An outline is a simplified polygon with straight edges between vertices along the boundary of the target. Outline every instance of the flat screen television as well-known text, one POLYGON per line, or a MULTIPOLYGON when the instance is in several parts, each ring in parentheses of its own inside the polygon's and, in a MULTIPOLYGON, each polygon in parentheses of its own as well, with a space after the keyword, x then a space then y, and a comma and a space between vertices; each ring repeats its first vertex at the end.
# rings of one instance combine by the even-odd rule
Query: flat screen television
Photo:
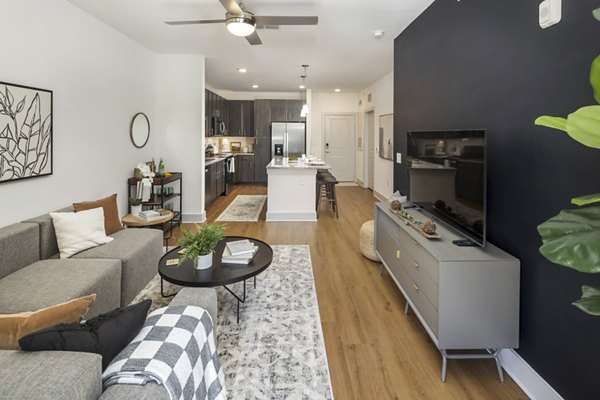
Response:
POLYGON ((486 150, 485 130, 457 130, 453 131, 410 131, 407 135, 408 200, 428 214, 465 236, 469 241, 481 246, 485 246, 486 236, 486 150))

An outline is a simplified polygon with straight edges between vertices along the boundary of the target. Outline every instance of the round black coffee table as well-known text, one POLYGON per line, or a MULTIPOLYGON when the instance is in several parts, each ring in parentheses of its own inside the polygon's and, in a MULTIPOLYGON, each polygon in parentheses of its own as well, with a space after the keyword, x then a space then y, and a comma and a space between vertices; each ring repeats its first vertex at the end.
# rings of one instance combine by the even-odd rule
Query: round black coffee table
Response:
POLYGON ((239 323, 239 304, 245 302, 246 296, 246 280, 254 276, 254 284, 256 288, 256 276, 270 266, 273 256, 273 252, 270 246, 262 241, 252 238, 237 236, 227 236, 218 243, 214 251, 212 267, 202 270, 194 268, 192 260, 186 260, 177 265, 167 265, 168 260, 177 259, 181 256, 178 252, 181 248, 177 247, 166 253, 159 261, 158 270, 161 280, 161 295, 166 298, 174 295, 165 295, 163 291, 163 279, 174 284, 187 287, 209 287, 222 286, 237 299, 237 318, 239 323), (226 242, 247 239, 259 247, 251 262, 247 264, 240 264, 222 263, 221 258, 226 242), (240 297, 230 290, 226 285, 243 281, 243 295, 240 297))

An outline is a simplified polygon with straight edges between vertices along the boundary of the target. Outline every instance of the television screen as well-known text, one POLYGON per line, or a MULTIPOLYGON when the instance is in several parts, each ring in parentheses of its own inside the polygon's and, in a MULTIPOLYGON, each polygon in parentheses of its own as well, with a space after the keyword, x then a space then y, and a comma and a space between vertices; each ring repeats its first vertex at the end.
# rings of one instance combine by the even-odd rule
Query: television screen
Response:
POLYGON ((408 200, 435 218, 442 221, 447 225, 481 246, 485 244, 486 165, 485 130, 462 130, 458 131, 418 131, 408 132, 407 139, 408 200))

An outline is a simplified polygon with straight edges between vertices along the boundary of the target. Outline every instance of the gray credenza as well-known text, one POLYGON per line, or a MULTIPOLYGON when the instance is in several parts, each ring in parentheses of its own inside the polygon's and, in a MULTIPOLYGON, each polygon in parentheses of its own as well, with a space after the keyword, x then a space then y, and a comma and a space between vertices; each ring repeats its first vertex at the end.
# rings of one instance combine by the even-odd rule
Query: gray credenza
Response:
MULTIPOLYGON (((447 359, 482 358, 495 359, 501 381, 503 376, 498 356, 501 349, 519 347, 519 314, 520 264, 519 260, 489 243, 484 247, 458 247, 451 242, 463 237, 439 223, 437 230, 442 239, 427 239, 390 211, 388 203, 377 203, 375 207, 375 248, 388 271, 407 301, 405 312, 412 309, 442 354, 442 382, 446 379, 447 359), (478 352, 460 353, 460 350, 483 350, 478 352)), ((416 209, 408 209, 408 213, 419 221, 428 217, 416 209)))

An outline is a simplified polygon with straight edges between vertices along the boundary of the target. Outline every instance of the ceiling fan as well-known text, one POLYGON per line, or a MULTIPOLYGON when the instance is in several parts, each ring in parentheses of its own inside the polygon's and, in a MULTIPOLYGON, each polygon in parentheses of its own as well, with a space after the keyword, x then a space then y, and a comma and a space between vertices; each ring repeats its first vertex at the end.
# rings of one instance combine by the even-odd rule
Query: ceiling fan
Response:
POLYGON ((226 10, 225 19, 208 20, 170 21, 165 21, 166 24, 173 25, 203 24, 220 23, 225 23, 229 32, 237 36, 245 37, 248 42, 252 45, 261 45, 262 42, 255 29, 269 27, 277 27, 281 25, 318 25, 318 16, 257 16, 246 10, 242 2, 238 3, 234 0, 219 0, 226 10))

